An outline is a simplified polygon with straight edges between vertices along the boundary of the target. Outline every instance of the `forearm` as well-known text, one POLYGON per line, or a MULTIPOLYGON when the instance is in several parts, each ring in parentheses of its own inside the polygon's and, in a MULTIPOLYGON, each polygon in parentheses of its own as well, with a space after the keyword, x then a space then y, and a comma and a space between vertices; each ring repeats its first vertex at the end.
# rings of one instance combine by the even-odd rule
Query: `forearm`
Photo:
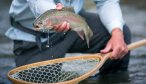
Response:
POLYGON ((119 0, 109 0, 105 1, 104 2, 102 1, 101 3, 97 4, 98 12, 99 10, 99 16, 102 22, 105 26, 109 32, 110 33, 112 33, 112 30, 116 28, 119 28, 122 32, 123 28, 124 20, 123 19, 121 10, 119 4, 119 0))

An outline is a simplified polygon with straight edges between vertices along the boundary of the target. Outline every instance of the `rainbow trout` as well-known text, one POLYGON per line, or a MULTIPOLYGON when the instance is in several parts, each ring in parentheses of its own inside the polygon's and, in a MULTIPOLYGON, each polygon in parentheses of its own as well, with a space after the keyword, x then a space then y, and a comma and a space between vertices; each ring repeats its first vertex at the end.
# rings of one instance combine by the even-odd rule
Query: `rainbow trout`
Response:
POLYGON ((94 35, 93 34, 92 30, 91 30, 86 22, 80 15, 76 14, 75 13, 73 8, 71 7, 63 7, 61 11, 60 9, 59 11, 55 9, 53 9, 49 10, 42 14, 38 17, 35 20, 33 24, 34 28, 35 31, 48 32, 51 30, 53 30, 53 26, 61 23, 65 21, 69 23, 70 25, 71 32, 72 31, 78 32, 77 33, 83 41, 85 36, 85 38, 89 49, 89 42, 90 38, 94 35))

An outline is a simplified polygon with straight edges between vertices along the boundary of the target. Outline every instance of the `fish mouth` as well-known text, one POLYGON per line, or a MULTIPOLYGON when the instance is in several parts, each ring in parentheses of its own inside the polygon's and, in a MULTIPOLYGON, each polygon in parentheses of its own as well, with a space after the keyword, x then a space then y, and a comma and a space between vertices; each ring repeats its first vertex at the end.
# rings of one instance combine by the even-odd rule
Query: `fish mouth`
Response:
POLYGON ((37 29, 37 28, 41 28, 37 25, 34 25, 33 23, 33 27, 37 29))
POLYGON ((37 30, 41 29, 40 25, 33 24, 34 29, 37 30))
POLYGON ((39 31, 42 29, 42 28, 37 25, 33 25, 34 29, 34 30, 39 31))

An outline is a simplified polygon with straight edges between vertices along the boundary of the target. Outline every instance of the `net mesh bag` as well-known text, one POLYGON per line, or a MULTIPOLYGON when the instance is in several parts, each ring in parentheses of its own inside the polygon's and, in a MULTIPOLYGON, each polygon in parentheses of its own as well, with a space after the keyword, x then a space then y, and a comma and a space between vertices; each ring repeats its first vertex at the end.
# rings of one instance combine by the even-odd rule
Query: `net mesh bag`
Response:
POLYGON ((25 69, 21 70, 17 70, 16 73, 10 74, 10 78, 17 80, 22 81, 33 83, 57 83, 66 81, 71 80, 77 78, 86 73, 95 68, 100 60, 101 59, 75 59, 77 60, 66 61, 64 62, 50 63, 44 65, 34 66, 30 66, 25 69))

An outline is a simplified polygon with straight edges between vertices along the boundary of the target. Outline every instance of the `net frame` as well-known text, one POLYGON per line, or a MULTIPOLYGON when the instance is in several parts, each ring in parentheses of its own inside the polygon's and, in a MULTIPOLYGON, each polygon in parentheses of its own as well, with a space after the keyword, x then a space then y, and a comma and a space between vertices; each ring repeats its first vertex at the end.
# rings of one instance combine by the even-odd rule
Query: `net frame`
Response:
MULTIPOLYGON (((11 75, 26 69, 29 69, 31 67, 43 66, 44 65, 52 64, 64 62, 75 60, 79 60, 88 59, 86 60, 91 59, 96 59, 100 60, 98 64, 97 63, 96 67, 84 74, 78 77, 71 80, 66 81, 62 82, 54 83, 41 83, 42 84, 75 84, 87 78, 97 72, 98 68, 99 70, 100 68, 103 64, 105 62, 101 62, 103 58, 104 57, 99 54, 90 54, 88 55, 80 56, 68 57, 64 58, 60 58, 52 60, 44 61, 30 64, 19 67, 12 70, 8 72, 8 79, 10 80, 15 84, 33 84, 31 83, 33 82, 28 82, 15 79, 16 78, 11 77, 11 75)), ((33 83, 34 84, 41 84, 39 83, 33 83)))

